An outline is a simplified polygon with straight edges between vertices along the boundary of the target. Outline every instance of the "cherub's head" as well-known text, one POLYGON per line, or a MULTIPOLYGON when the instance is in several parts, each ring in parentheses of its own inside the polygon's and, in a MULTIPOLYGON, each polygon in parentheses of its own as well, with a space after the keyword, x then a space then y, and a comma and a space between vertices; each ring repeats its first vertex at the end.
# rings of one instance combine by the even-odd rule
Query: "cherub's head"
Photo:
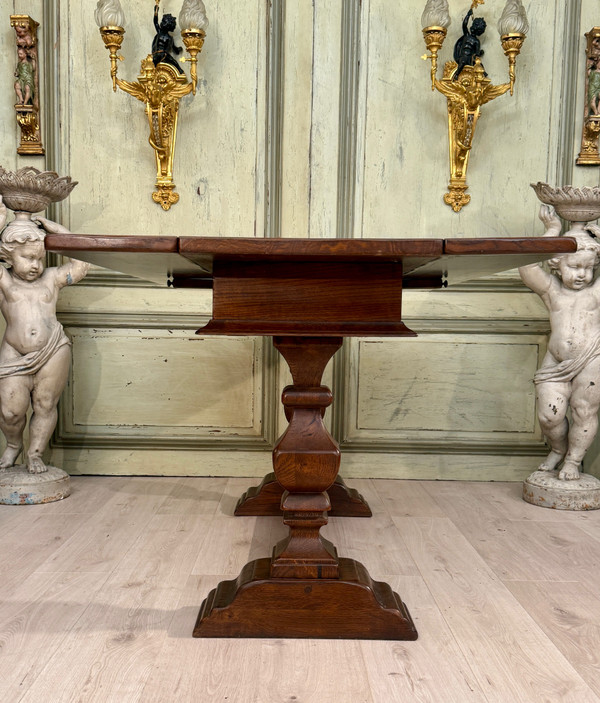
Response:
POLYGON ((470 30, 472 35, 477 36, 481 35, 485 32, 486 26, 486 21, 482 18, 474 18, 470 30))
POLYGON ((44 233, 41 229, 36 232, 33 228, 22 229, 8 227, 4 232, 0 241, 0 259, 5 262, 15 276, 25 281, 31 282, 37 280, 42 274, 44 270, 45 255, 44 240, 44 233))
POLYGON ((578 248, 576 252, 559 256, 549 260, 550 271, 561 279, 564 287, 574 290, 580 290, 592 284, 595 272, 600 263, 600 243, 587 233, 572 235, 577 241, 578 248))
POLYGON ((176 27, 176 19, 173 15, 169 14, 164 14, 161 21, 160 27, 163 32, 173 32, 176 27))

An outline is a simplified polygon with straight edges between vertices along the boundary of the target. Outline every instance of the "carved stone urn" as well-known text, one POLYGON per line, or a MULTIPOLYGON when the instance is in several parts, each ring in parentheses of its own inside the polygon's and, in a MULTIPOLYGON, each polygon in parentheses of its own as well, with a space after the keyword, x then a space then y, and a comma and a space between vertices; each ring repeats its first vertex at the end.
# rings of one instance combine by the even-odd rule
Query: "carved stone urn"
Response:
POLYGON ((0 192, 4 205, 14 212, 15 218, 8 226, 5 233, 16 228, 20 229, 33 227, 38 229, 37 225, 31 220, 33 214, 44 211, 51 203, 63 201, 78 183, 69 177, 59 177, 57 173, 52 171, 41 172, 33 167, 25 167, 14 172, 8 171, 0 166, 0 192))
POLYGON ((557 187, 553 187, 545 183, 539 182, 531 185, 540 201, 545 204, 553 206, 558 215, 571 223, 571 228, 561 236, 574 236, 579 233, 583 233, 587 224, 596 220, 600 217, 600 186, 586 187, 576 187, 569 185, 557 187))

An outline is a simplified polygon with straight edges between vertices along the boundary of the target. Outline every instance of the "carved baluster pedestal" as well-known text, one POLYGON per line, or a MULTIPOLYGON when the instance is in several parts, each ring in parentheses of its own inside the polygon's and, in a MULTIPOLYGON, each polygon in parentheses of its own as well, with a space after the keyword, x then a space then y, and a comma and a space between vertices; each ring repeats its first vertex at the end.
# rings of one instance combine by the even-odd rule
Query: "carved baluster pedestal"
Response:
POLYGON ((274 338, 275 345, 290 367, 294 384, 285 388, 282 395, 289 426, 272 453, 276 479, 283 489, 281 508, 290 535, 274 547, 272 558, 257 559, 246 565, 237 580, 222 582, 209 594, 201 607, 194 631, 195 637, 317 637, 340 638, 416 639, 417 632, 403 603, 387 584, 373 581, 362 564, 352 559, 338 558, 336 547, 320 535, 320 528, 326 524, 330 503, 327 490, 335 480, 340 465, 340 450, 323 424, 324 409, 332 403, 332 392, 321 384, 322 374, 329 360, 342 344, 342 337, 283 337, 274 338))
MULTIPOLYGON (((276 472, 268 473, 260 484, 247 490, 239 499, 234 512, 235 516, 280 516, 282 511, 282 498, 285 489, 277 479, 276 472)), ((347 486, 341 477, 337 476, 334 482, 328 489, 330 504, 329 516, 357 517, 371 517, 372 513, 366 501, 358 491, 347 486)), ((287 420, 291 421, 291 403, 286 403, 285 396, 283 401, 287 420)), ((276 346, 285 358, 284 348, 276 342, 276 346)), ((331 396, 329 400, 322 408, 321 413, 324 416, 325 409, 331 402, 331 396)))

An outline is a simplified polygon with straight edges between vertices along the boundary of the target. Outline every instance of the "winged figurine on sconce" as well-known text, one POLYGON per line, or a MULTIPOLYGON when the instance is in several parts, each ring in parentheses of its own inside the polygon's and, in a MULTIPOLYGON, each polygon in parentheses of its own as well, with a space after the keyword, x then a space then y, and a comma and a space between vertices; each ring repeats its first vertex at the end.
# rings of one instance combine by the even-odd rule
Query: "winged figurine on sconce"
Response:
POLYGON ((172 53, 180 54, 184 49, 176 45, 172 33, 176 28, 177 21, 173 15, 164 13, 159 22, 159 10, 160 0, 155 0, 153 21, 156 32, 153 40, 151 53, 141 63, 141 72, 136 83, 117 78, 117 61, 124 59, 117 53, 123 41, 125 19, 119 0, 98 0, 95 16, 103 40, 110 53, 111 73, 114 91, 118 88, 145 103, 150 129, 149 141, 155 152, 157 172, 156 191, 152 193, 152 199, 166 211, 179 200, 179 194, 174 192, 173 167, 179 105, 180 99, 190 93, 195 95, 197 84, 197 56, 203 45, 208 24, 204 3, 200 0, 184 0, 179 16, 182 38, 190 58, 190 82, 172 53))
POLYGON ((482 106, 509 91, 512 95, 514 91, 516 58, 519 54, 529 28, 527 17, 521 0, 507 0, 498 24, 501 43, 509 64, 509 83, 494 86, 486 73, 481 60, 484 53, 480 42, 486 28, 485 19, 474 16, 474 12, 485 0, 472 0, 471 6, 463 20, 462 27, 463 35, 455 42, 453 60, 445 63, 441 80, 437 80, 437 58, 451 22, 447 0, 427 0, 421 20, 424 38, 429 53, 422 57, 431 61, 431 78, 432 90, 437 90, 447 98, 450 151, 450 182, 443 200, 457 213, 470 202, 471 196, 466 193, 468 186, 466 180, 467 168, 476 125, 482 106))

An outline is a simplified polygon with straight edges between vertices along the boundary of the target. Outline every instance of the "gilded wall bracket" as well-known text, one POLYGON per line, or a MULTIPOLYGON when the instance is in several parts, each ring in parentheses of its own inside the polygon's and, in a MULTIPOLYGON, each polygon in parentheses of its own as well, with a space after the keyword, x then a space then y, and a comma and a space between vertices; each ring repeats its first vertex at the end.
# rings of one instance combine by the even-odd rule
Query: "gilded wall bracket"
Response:
POLYGON ((124 16, 119 0, 99 0, 96 11, 96 20, 103 40, 109 52, 113 90, 120 89, 144 103, 149 127, 149 142, 154 151, 156 163, 156 189, 152 194, 152 199, 166 211, 180 199, 173 178, 173 168, 180 99, 191 93, 195 95, 197 84, 197 56, 203 46, 207 21, 204 6, 201 0, 184 0, 180 15, 181 35, 189 56, 191 78, 190 82, 175 57, 182 52, 182 48, 176 45, 172 34, 176 27, 176 18, 169 14, 164 14, 159 22, 159 0, 155 0, 153 21, 156 33, 152 43, 152 52, 141 63, 141 71, 136 83, 123 80, 117 77, 118 61, 123 59, 119 54, 124 35, 124 16))
POLYGON ((423 34, 428 53, 422 57, 431 61, 431 88, 441 93, 447 98, 450 171, 450 181, 443 201, 458 213, 472 198, 467 192, 467 170, 476 126, 482 106, 509 91, 512 96, 514 88, 516 59, 525 39, 529 26, 521 0, 508 0, 498 24, 501 44, 509 65, 509 83, 494 86, 488 77, 481 60, 483 53, 480 37, 484 34, 486 27, 485 19, 474 17, 474 12, 484 0, 472 0, 471 6, 462 22, 462 35, 455 44, 453 54, 454 60, 445 63, 441 80, 437 80, 437 69, 438 53, 442 47, 451 21, 446 0, 427 0, 422 17, 423 34))

